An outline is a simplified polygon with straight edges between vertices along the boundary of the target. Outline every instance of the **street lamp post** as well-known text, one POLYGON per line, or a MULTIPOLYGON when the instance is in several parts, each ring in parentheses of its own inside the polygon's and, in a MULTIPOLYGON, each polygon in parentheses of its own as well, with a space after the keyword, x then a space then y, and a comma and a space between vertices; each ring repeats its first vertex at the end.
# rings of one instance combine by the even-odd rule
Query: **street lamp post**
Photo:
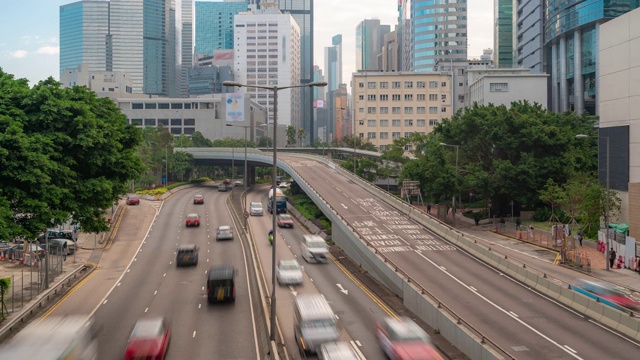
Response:
POLYGON ((273 91, 273 145, 273 162, 272 185, 273 194, 272 199, 272 230, 273 234, 272 251, 272 263, 271 272, 272 288, 270 310, 270 341, 276 342, 276 292, 277 288, 276 277, 276 251, 277 217, 276 200, 275 191, 277 187, 277 143, 276 138, 277 134, 278 104, 278 91, 284 89, 308 87, 323 87, 328 84, 325 82, 313 82, 302 85, 282 86, 284 87, 272 86, 248 85, 233 81, 224 81, 223 85, 227 87, 242 87, 264 89, 273 91))
POLYGON ((166 145, 165 148, 165 160, 166 164, 165 169, 165 186, 168 186, 168 164, 169 166, 168 159, 168 145, 166 145))
MULTIPOLYGON (((247 165, 247 129, 251 127, 251 125, 242 125, 226 124, 226 126, 235 127, 240 127, 244 128, 244 167, 243 186, 246 192, 248 180, 247 165)), ((246 211, 246 196, 245 196, 243 208, 244 211, 246 211)), ((245 217, 245 231, 247 228, 247 220, 245 217)))
MULTIPOLYGON (((458 168, 459 150, 459 145, 448 144, 444 143, 440 143, 439 145, 442 146, 446 146, 455 147, 456 151, 456 156, 455 169, 456 175, 458 178, 459 174, 458 168)), ((455 218, 456 214, 456 205, 455 194, 453 197, 452 204, 453 208, 452 213, 452 222, 454 228, 456 226, 456 222, 455 218)), ((458 201, 460 201, 460 193, 459 196, 458 201)))
MULTIPOLYGON (((609 136, 598 136, 598 138, 602 138, 606 139, 606 183, 605 206, 605 248, 606 270, 610 270, 610 266, 608 258, 610 245, 609 244, 609 235, 608 237, 609 229, 610 195, 609 168, 609 153, 609 136)), ((583 139, 591 136, 583 134, 577 134, 576 137, 578 139, 583 139)))

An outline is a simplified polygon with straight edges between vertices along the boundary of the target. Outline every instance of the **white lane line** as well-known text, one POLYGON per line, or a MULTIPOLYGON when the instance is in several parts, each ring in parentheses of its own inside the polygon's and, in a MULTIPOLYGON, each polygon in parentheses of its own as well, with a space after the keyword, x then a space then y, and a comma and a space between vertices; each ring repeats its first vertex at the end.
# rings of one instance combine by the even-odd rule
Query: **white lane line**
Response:
POLYGON ((564 345, 565 348, 574 353, 576 353, 578 352, 567 345, 564 345))
POLYGON ((144 312, 147 313, 149 308, 147 307, 144 312))
POLYGON ((202 305, 203 304, 198 304, 198 308, 200 309, 202 305))
MULTIPOLYGON (((487 298, 476 291, 472 292, 499 311, 502 312, 530 330, 537 334, 552 344, 556 346, 564 351, 571 356, 577 359, 583 359, 576 354, 570 352, 563 346, 525 322, 520 319, 487 298)), ((451 274, 445 271, 442 272, 465 288, 471 290, 469 286, 462 281, 451 274)), ((420 253, 416 252, 419 256, 423 258, 437 268, 440 267, 427 257, 420 253)))
POLYGON ((121 285, 120 281, 118 284, 117 282, 117 286, 120 286, 121 285))
POLYGON ((476 291, 478 290, 472 286, 469 286, 470 289, 475 292, 476 291))
POLYGON ((128 269, 127 269, 126 273, 127 271, 127 273, 130 272, 130 268, 128 269))
POLYGON ((509 311, 509 313, 516 317, 519 317, 517 314, 512 311, 509 311))
POLYGON ((108 300, 106 298, 102 303, 103 305, 106 304, 108 300))
POLYGON ((191 337, 195 338, 196 334, 196 333, 195 329, 193 332, 193 336, 191 337))
POLYGON ((154 291, 154 295, 156 295, 158 291, 156 291, 158 290, 154 291))
POLYGON ((165 274, 164 272, 163 277, 166 277, 166 273, 165 274))
POLYGON ((133 261, 137 261, 137 257, 136 259, 135 257, 133 261))
POLYGON ((359 347, 361 347, 362 346, 359 341, 355 341, 355 345, 354 346, 354 341, 351 341, 351 346, 355 352, 356 352, 358 357, 361 359, 365 359, 364 354, 360 351, 359 347))
POLYGON ((594 321, 595 320, 588 319, 588 321, 600 327, 605 330, 609 331, 610 333, 614 334, 623 339, 637 346, 640 346, 640 343, 634 341, 625 337, 618 333, 613 331, 610 329, 599 323, 594 321))

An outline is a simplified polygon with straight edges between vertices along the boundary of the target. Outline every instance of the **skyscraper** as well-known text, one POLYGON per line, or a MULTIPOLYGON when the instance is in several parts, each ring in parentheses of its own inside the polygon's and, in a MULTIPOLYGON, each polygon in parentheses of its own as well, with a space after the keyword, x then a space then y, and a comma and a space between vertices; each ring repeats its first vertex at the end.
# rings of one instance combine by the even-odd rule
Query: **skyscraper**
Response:
POLYGON ((517 23, 529 24, 526 26, 517 26, 514 30, 514 35, 516 40, 515 47, 516 45, 514 58, 515 66, 530 69, 532 73, 542 73, 546 72, 546 67, 544 64, 544 33, 543 29, 544 25, 544 2, 540 0, 517 2, 516 13, 516 19, 517 23))
POLYGON ((213 55, 214 50, 223 49, 234 49, 234 15, 248 10, 248 3, 246 0, 234 1, 227 1, 221 2, 213 2, 195 1, 195 8, 196 29, 195 40, 195 54, 200 56, 203 55, 213 55))
POLYGON ((89 71, 100 70, 106 70, 108 58, 107 46, 109 35, 109 2, 101 1, 82 1, 60 6, 59 12, 60 20, 60 74, 65 70, 72 70, 77 69, 79 64, 86 64, 89 71))
POLYGON ((356 28, 356 71, 373 70, 377 70, 381 69, 381 65, 378 62, 384 42, 384 35, 390 32, 390 25, 381 25, 379 19, 366 19, 359 23, 356 28))
POLYGON ((495 62, 496 67, 503 68, 512 68, 514 64, 514 43, 513 30, 514 26, 513 7, 513 0, 494 0, 494 15, 495 19, 494 38, 495 62))
POLYGON ((325 130, 325 139, 322 140, 328 142, 337 137, 336 136, 336 126, 338 125, 336 119, 336 91, 342 83, 342 34, 337 34, 332 39, 332 47, 325 47, 325 64, 327 75, 327 101, 328 121, 325 130))
POLYGON ((441 60, 450 61, 467 60, 467 0, 412 0, 411 5, 411 70, 417 72, 432 71, 436 61, 441 60))

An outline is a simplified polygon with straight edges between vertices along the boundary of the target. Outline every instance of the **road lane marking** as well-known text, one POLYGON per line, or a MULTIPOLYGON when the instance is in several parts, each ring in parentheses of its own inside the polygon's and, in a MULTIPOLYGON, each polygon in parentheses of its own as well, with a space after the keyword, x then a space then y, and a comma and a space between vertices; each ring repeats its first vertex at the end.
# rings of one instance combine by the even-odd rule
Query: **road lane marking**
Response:
POLYGON ((158 290, 154 291, 154 295, 156 295, 158 291, 156 291, 158 290))
POLYGON ((121 285, 121 282, 120 282, 116 285, 119 286, 121 285))
POLYGON ((44 319, 50 315, 57 307, 70 296, 81 286, 91 278, 98 270, 99 269, 94 269, 91 273, 87 275, 84 279, 77 284, 50 309, 42 316, 38 322, 44 319))
POLYGON ((166 277, 166 273, 165 274, 164 272, 163 277, 166 277))
POLYGON ((203 304, 198 304, 198 308, 200 309, 202 305, 203 304))
POLYGON ((147 307, 144 312, 147 313, 149 308, 147 307))
POLYGON ((107 303, 108 301, 109 300, 105 299, 102 304, 103 304, 103 305, 107 303))
POLYGON ((564 347, 571 351, 571 352, 576 353, 578 352, 567 345, 564 345, 564 347))
MULTIPOLYGON (((566 348, 555 341, 540 331, 539 331, 532 326, 520 319, 490 300, 476 291, 472 291, 475 295, 479 297, 494 308, 510 317, 523 326, 527 328, 552 344, 556 346, 564 351, 571 356, 577 359, 583 359, 576 354, 570 352, 566 348)), ((441 271, 445 274, 465 288, 471 290, 469 286, 449 272, 441 271)), ((419 252, 415 252, 420 256, 437 268, 440 269, 440 267, 431 260, 419 252)))
POLYGON ((195 338, 196 334, 196 333, 195 329, 193 332, 193 336, 191 337, 195 338))

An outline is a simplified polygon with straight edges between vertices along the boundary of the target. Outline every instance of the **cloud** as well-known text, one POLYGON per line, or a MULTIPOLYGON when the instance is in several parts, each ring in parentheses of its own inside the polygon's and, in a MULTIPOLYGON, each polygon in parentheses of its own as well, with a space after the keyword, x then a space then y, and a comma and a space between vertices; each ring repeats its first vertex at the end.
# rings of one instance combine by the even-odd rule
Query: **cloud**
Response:
POLYGON ((28 52, 24 50, 17 50, 9 53, 10 56, 14 58, 19 58, 17 59, 25 58, 28 54, 28 52))
POLYGON ((55 46, 46 46, 38 48, 37 53, 40 54, 51 55, 55 55, 59 54, 59 47, 55 46))

